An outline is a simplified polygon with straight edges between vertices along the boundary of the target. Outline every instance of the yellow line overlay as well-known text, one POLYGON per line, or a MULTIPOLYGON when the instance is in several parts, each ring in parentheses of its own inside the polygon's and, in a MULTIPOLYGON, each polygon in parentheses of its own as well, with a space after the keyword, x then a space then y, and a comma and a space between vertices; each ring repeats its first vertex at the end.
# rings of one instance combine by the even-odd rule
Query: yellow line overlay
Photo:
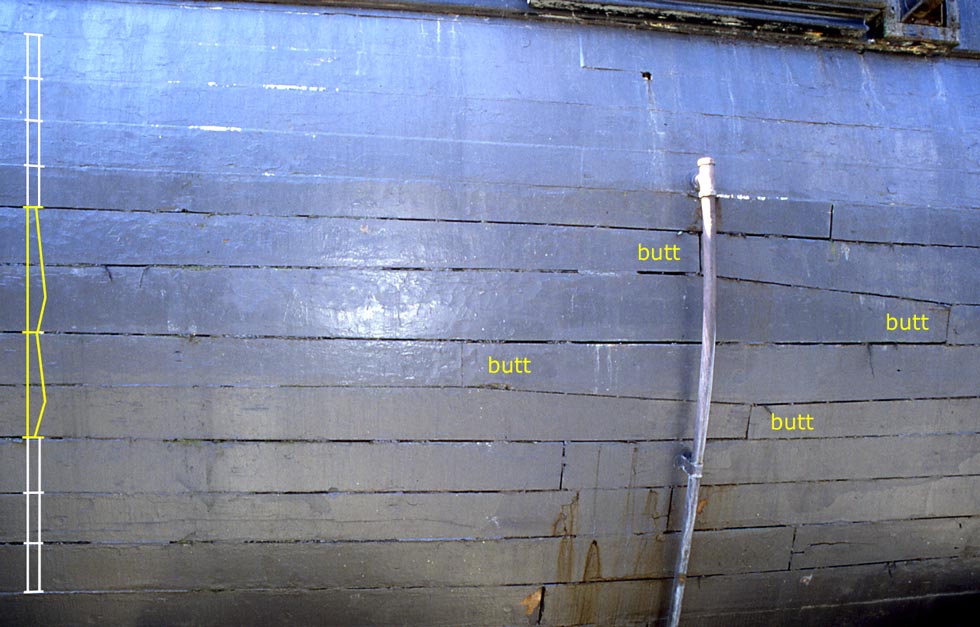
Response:
POLYGON ((47 398, 40 339, 43 332, 41 328, 47 300, 46 279, 39 216, 40 205, 25 205, 25 264, 26 270, 25 293, 25 305, 26 329, 22 332, 25 336, 25 384, 27 392, 25 407, 25 434, 22 439, 44 439, 40 434, 40 428, 46 408, 47 398), (40 271, 42 292, 42 300, 36 324, 32 325, 30 303, 31 258, 30 254, 31 244, 31 223, 32 211, 38 250, 38 266, 40 271), (38 365, 42 402, 32 433, 30 400, 31 382, 31 336, 33 336, 38 365))

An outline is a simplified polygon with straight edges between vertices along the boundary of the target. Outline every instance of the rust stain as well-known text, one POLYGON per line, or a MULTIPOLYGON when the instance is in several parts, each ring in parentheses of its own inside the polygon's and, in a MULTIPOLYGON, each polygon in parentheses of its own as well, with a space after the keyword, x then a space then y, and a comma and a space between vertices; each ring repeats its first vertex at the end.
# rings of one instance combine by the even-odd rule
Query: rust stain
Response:
POLYGON ((601 580, 601 560, 599 546, 597 540, 593 539, 588 550, 583 571, 581 583, 574 586, 571 598, 572 608, 578 624, 593 624, 597 622, 600 586, 594 582, 601 580))
POLYGON ((540 609, 541 604, 544 594, 544 588, 542 587, 526 596, 520 603, 524 608, 525 614, 530 617, 531 616, 540 609))
POLYGON ((597 581, 602 579, 601 568, 601 559, 597 540, 593 540, 591 543, 587 553, 582 581, 587 582, 597 581))
POLYGON ((578 510, 579 498, 580 494, 576 492, 571 502, 560 506, 560 511, 552 525, 552 535, 557 536, 574 535, 576 531, 575 527, 578 510))
POLYGON ((664 557, 664 537, 662 533, 655 536, 641 536, 636 539, 636 548, 632 552, 634 556, 633 569, 633 575, 637 577, 649 577, 654 576, 663 563, 664 557))
POLYGON ((653 490, 648 490, 647 493, 643 510, 644 519, 655 520, 659 517, 658 508, 659 510, 659 496, 657 492, 653 490))
POLYGON ((708 500, 709 499, 706 498, 699 500, 696 510, 696 514, 700 515, 705 507, 708 503, 708 500))
POLYGON ((560 511, 552 526, 552 531, 555 536, 561 535, 556 565, 556 572, 557 580, 563 582, 572 582, 575 563, 575 554, 574 539, 577 521, 580 494, 576 493, 571 502, 561 506, 560 511))

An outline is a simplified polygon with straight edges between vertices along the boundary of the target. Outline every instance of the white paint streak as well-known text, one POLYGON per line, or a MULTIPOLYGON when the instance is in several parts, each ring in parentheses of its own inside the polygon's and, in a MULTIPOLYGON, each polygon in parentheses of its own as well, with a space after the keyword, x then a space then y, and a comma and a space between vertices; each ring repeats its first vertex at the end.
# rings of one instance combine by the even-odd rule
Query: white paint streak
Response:
POLYGON ((724 194, 720 193, 716 195, 720 198, 728 199, 749 200, 765 201, 770 200, 789 201, 789 197, 783 196, 768 197, 766 196, 754 196, 742 194, 724 194))
POLYGON ((208 125, 192 125, 187 128, 206 131, 223 132, 241 132, 243 128, 237 127, 231 127, 208 125))
POLYGON ((321 92, 326 91, 328 87, 310 86, 299 85, 279 84, 263 84, 262 87, 266 89, 287 90, 321 92))

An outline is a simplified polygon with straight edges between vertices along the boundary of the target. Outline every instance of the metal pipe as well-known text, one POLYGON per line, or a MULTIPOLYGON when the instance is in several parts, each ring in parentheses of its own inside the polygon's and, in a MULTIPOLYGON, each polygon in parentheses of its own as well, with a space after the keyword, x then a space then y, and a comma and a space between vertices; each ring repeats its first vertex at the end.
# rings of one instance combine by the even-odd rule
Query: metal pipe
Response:
POLYGON ((683 518, 683 529, 670 602, 669 627, 678 627, 680 618, 697 510, 699 491, 702 474, 711 400, 713 378, 716 326, 716 276, 714 246, 715 225, 714 212, 716 197, 713 158, 705 157, 698 160, 699 171, 695 179, 701 204, 703 225, 701 243, 701 258, 703 275, 702 340, 698 393, 697 415, 695 427, 693 453, 688 452, 678 457, 678 464, 688 475, 687 488, 683 518))

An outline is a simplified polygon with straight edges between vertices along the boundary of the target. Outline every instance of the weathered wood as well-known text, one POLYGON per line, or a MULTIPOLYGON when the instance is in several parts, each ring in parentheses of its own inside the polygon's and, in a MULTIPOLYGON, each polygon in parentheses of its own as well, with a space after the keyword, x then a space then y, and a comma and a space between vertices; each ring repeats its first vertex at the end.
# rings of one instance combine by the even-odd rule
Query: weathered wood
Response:
MULTIPOLYGON (((684 616, 710 615, 725 612, 733 614, 773 610, 772 598, 778 598, 782 611, 813 606, 834 606, 939 594, 974 593, 976 578, 980 573, 980 563, 975 558, 924 560, 882 564, 736 575, 710 576, 691 578, 684 603, 684 616)), ((662 613, 661 601, 669 592, 669 579, 651 581, 592 583, 546 587, 545 598, 553 600, 551 605, 546 602, 544 624, 555 626, 566 625, 596 625, 643 620, 662 613)), ((733 621, 724 624, 763 625, 746 615, 744 623, 733 621)))
POLYGON ((977 416, 980 411, 980 399, 975 398, 888 401, 775 405, 761 405, 752 407, 748 434, 748 438, 817 438, 894 435, 963 434, 980 432, 977 416), (799 422, 799 414, 813 418, 802 424, 812 426, 814 430, 773 430, 773 414, 784 419, 788 417, 799 422))
MULTIPOLYGON (((718 341, 786 343, 887 342, 899 343, 942 342, 946 340, 949 308, 919 302, 849 293, 742 281, 720 280, 718 284, 718 341), (888 331, 885 315, 907 318, 917 315, 928 316, 928 331, 908 332, 888 331)), ((700 298, 696 297, 692 304, 700 307, 700 298)))
POLYGON ((918 560, 880 564, 775 572, 734 576, 704 577, 692 583, 685 601, 685 610, 700 611, 734 611, 772 608, 772 598, 778 598, 782 607, 794 607, 837 604, 940 593, 975 592, 977 578, 980 574, 980 561, 975 558, 966 558, 918 560))
MULTIPOLYGON (((581 577, 600 579, 628 579, 670 575, 677 534, 664 539, 653 536, 580 538, 373 542, 224 543, 148 545, 58 545, 47 547, 48 582, 52 590, 94 589, 105 590, 303 588, 361 588, 470 585, 478 586, 543 584, 576 581, 581 577)), ((793 531, 788 528, 699 532, 696 540, 699 550, 690 567, 693 574, 748 572, 786 568, 793 531)), ((23 574, 19 569, 8 569, 0 578, 2 589, 15 589, 23 574)), ((0 547, 0 555, 5 563, 15 562, 23 547, 8 545, 0 547)))
MULTIPOLYGON (((959 375, 978 364, 980 353, 973 347, 886 345, 857 346, 721 345, 717 350, 713 399, 726 402, 770 403, 794 399, 799 402, 976 396, 980 385, 959 375)), ((698 345, 583 345, 561 346, 533 344, 477 344, 463 347, 463 381, 465 385, 505 385, 513 389, 636 396, 643 397, 693 399, 696 392, 698 345), (488 374, 488 357, 499 359, 529 358, 533 365, 531 374, 488 374)))
POLYGON ((861 206, 845 203, 834 206, 834 239, 870 242, 895 243, 936 244, 954 246, 980 246, 980 213, 973 209, 947 209, 931 207, 861 206))
POLYGON ((792 568, 796 569, 929 558, 952 557, 974 557, 980 547, 980 518, 944 518, 878 522, 841 524, 797 527, 793 545, 792 568))
POLYGON ((939 303, 980 304, 980 275, 970 270, 980 265, 980 248, 936 247, 909 245, 891 245, 791 239, 720 236, 719 241, 719 275, 726 277, 925 300, 939 303))
MULTIPOLYGON (((46 376, 49 384, 220 386, 436 386, 507 387, 514 390, 693 400, 698 344, 509 344, 318 339, 308 340, 190 337, 50 335, 44 341, 46 376), (531 374, 488 374, 491 357, 497 360, 527 359, 531 374)), ((718 346, 714 398, 718 402, 758 404, 796 402, 952 397, 976 397, 980 388, 975 380, 961 376, 980 362, 980 347, 931 345, 728 345, 718 346)), ((22 384, 23 336, 17 332, 0 334, 0 384, 22 384)))
POLYGON ((980 344, 980 307, 958 306, 954 306, 951 310, 949 325, 949 342, 952 344, 980 344))
MULTIPOLYGON (((605 536, 661 533, 665 528, 670 498, 668 489, 640 489, 633 490, 433 493, 316 493, 312 494, 196 493, 170 494, 164 493, 92 494, 49 491, 44 506, 44 537, 52 542, 174 543, 184 541, 214 542, 288 542, 455 539, 488 539, 586 535, 605 536)), ((14 543, 23 540, 23 499, 21 495, 0 495, 0 541, 14 543)))
POLYGON ((9 624, 80 625, 124 625, 164 621, 167 625, 188 627, 263 624, 324 625, 330 627, 369 627, 377 625, 400 625, 422 627, 457 627, 462 624, 488 626, 526 623, 527 619, 522 601, 539 591, 541 587, 519 586, 497 587, 423 588, 400 588, 340 590, 218 590, 122 592, 81 592, 70 594, 25 595, 21 593, 0 597, 0 619, 9 624))
MULTIPOLYGON (((842 481, 703 486, 700 495, 701 511, 697 518, 698 529, 713 529, 727 527, 745 527, 799 523, 810 524, 867 521, 880 521, 937 517, 973 516, 976 512, 975 504, 980 496, 980 483, 975 476, 900 479, 851 479, 842 481)), ((683 504, 684 488, 675 488, 672 495, 671 528, 678 528, 678 514, 683 504)))
POLYGON ((926 595, 842 604, 838 603, 818 606, 807 606, 789 609, 754 610, 745 612, 734 612, 726 611, 708 614, 685 614, 685 622, 693 627, 750 627, 758 625, 793 625, 799 627, 821 627, 831 624, 934 624, 938 622, 954 622, 960 618, 973 613, 980 602, 980 594, 966 592, 960 593, 926 595))
MULTIPOLYGON (((190 214, 46 209, 41 215, 46 228, 44 246, 47 264, 239 266, 388 268, 544 270, 698 272, 698 236, 686 233, 530 225, 339 218, 320 218, 249 216, 206 216, 190 214), (678 247, 666 261, 638 260, 639 244, 649 248, 678 247)), ((23 263, 23 209, 4 209, 0 211, 0 260, 10 263, 23 263)), ((149 268, 144 282, 161 269, 149 268)))
MULTIPOLYGON (((644 190, 618 190, 509 184, 474 181, 438 181, 288 174, 273 177, 241 173, 217 173, 206 176, 193 172, 150 172, 128 168, 101 170, 50 165, 45 168, 45 189, 49 191, 48 207, 76 207, 164 212, 192 211, 202 213, 295 216, 427 219, 545 223, 590 226, 621 226, 676 230, 695 229, 697 206, 686 194, 644 190), (527 206, 534 206, 534 215, 528 215, 527 206), (76 184, 81 177, 85 185, 76 184)), ((23 202, 18 190, 23 181, 23 167, 0 165, 0 203, 18 208, 23 202)))
MULTIPOLYGON (((595 276, 526 272, 415 272, 277 269, 228 269, 113 268, 53 269, 48 272, 50 302, 64 303, 44 318, 48 332, 66 331, 94 333, 181 334, 294 337, 504 340, 643 341, 690 341, 698 331, 692 321, 698 282, 694 277, 641 275, 621 276, 595 276)), ((23 268, 9 267, 0 274, 0 299, 23 293, 23 268)), ((0 319, 3 328, 15 328, 24 312, 10 309, 0 319)))
MULTIPOLYGON (((974 554, 980 461, 975 450, 978 340, 980 162, 975 136, 980 85, 974 60, 855 53, 848 50, 584 26, 581 22, 468 17, 346 8, 292 9, 244 5, 233 11, 140 2, 68 2, 0 3, 0 58, 21 59, 24 32, 45 32, 44 223, 50 294, 43 341, 50 403, 44 429, 48 587, 73 594, 22 595, 19 567, 3 573, 0 624, 235 624, 639 626, 654 623, 668 576, 681 479, 673 459, 686 445, 698 350, 696 258, 685 253, 675 269, 637 264, 637 241, 696 249, 696 205, 687 195, 692 160, 707 150, 723 165, 721 227, 722 247, 716 408, 694 555, 699 576, 688 588, 689 623, 834 624, 917 618, 931 600, 975 594, 979 566, 974 554), (805 440, 766 431, 768 413, 796 408, 819 418, 805 440), (884 316, 929 315, 930 331, 895 335, 884 329, 884 316), (534 373, 490 377, 489 359, 528 359, 534 373), (534 617, 535 593, 543 594, 543 618, 534 617)), ((23 503, 21 255, 22 116, 12 109, 0 131, 0 204, 0 351, 0 414, 13 416, 0 449, 0 554, 19 564, 23 503)), ((0 91, 21 94, 21 64, 0 67, 0 91)), ((963 3, 963 41, 969 44, 972 4, 963 3)))
MULTIPOLYGON (((44 338, 45 374, 48 383, 93 384, 205 386, 210 385, 273 385, 280 383, 303 386, 339 385, 378 386, 406 386, 459 385, 459 345, 443 342, 251 339, 182 337, 51 335, 44 338)), ((23 344, 20 332, 0 334, 0 377, 3 383, 20 385, 23 381, 23 344)))
MULTIPOLYGON (((980 474, 980 456, 974 439, 955 435, 933 435, 916 437, 840 438, 795 440, 783 439, 744 440, 716 440, 709 443, 705 457, 703 485, 787 482, 865 478, 890 478, 980 474)), ((672 485, 682 482, 684 476, 676 467, 676 458, 689 444, 668 442, 636 443, 572 443, 567 446, 565 458, 564 486, 570 488, 611 488, 672 485)))
MULTIPOLYGON (((562 444, 550 443, 271 443, 186 441, 156 442, 141 440, 85 440, 51 440, 44 449, 45 486, 67 492, 160 492, 165 493, 220 492, 443 491, 558 489, 561 471, 562 444)), ((21 489, 22 445, 12 439, 0 442, 1 491, 10 492, 21 489)))
MULTIPOLYGON (((551 394, 483 389, 272 387, 159 387, 52 386, 48 390, 48 412, 60 418, 45 424, 45 434, 58 437, 260 440, 469 440, 492 441, 527 440, 652 440, 691 437, 694 407, 692 402, 551 394)), ((711 437, 738 438, 745 436, 749 406, 717 403, 713 404, 711 437)), ((23 387, 0 385, 0 415, 14 416, 23 413, 23 387)))
MULTIPOLYGON (((48 332, 233 335, 249 336, 540 341, 697 341, 700 279, 690 276, 606 275, 523 272, 431 272, 379 270, 311 269, 108 267, 93 268, 48 268, 50 302, 60 304, 44 317, 48 332)), ((719 287, 719 341, 807 343, 883 341, 906 342, 943 342, 946 338, 948 311, 942 307, 901 300, 810 289, 724 280, 719 287), (905 317, 928 314, 929 331, 897 333, 886 329, 886 315, 905 317)), ((22 266, 0 267, 0 299, 16 300, 23 292, 22 266)), ((11 308, 0 314, 0 328, 16 329, 24 313, 11 308)), ((406 258, 395 265, 413 263, 406 258)))

